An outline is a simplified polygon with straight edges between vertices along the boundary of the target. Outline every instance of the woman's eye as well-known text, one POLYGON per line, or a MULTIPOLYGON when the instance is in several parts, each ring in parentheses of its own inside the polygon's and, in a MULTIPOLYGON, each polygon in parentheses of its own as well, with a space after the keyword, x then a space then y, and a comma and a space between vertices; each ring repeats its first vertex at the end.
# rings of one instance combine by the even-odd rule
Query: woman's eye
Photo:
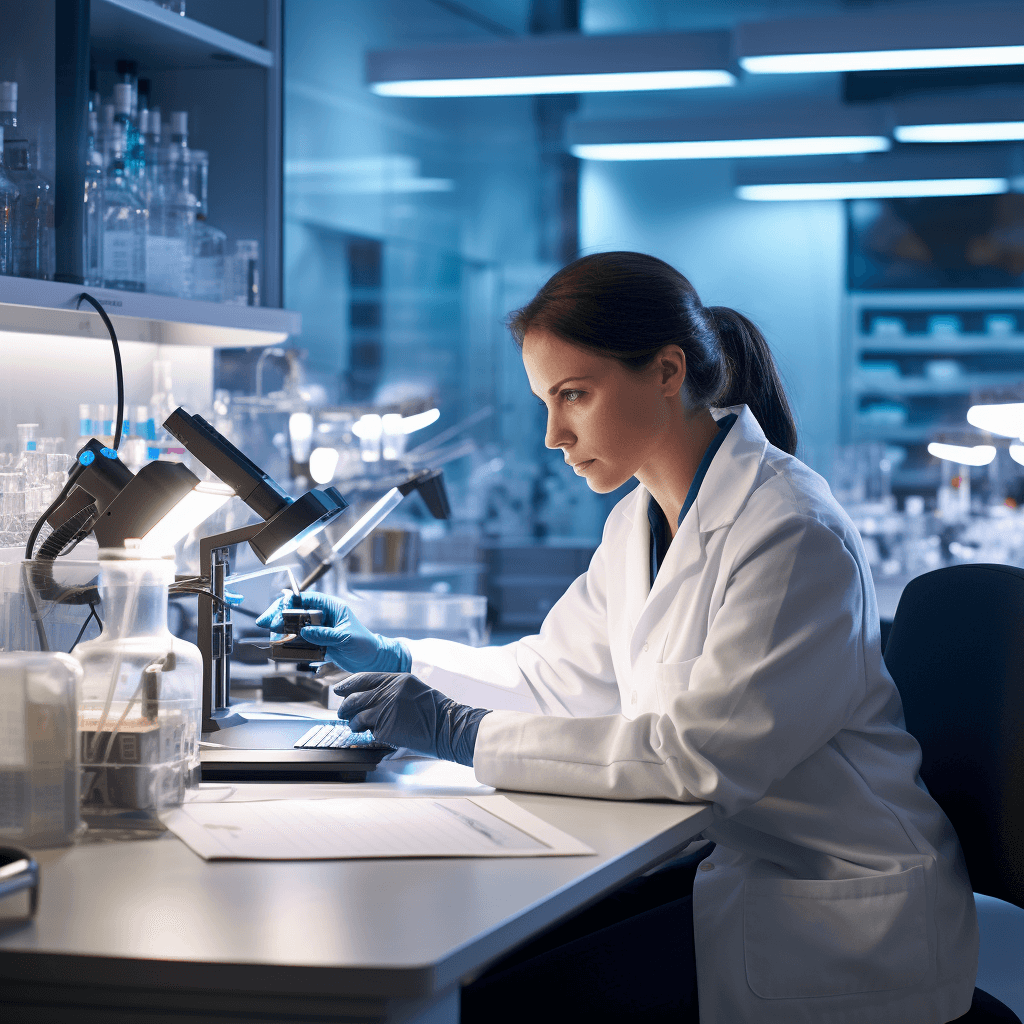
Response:
POLYGON ((582 392, 578 390, 567 390, 562 392, 562 396, 568 403, 575 403, 582 396, 582 392))

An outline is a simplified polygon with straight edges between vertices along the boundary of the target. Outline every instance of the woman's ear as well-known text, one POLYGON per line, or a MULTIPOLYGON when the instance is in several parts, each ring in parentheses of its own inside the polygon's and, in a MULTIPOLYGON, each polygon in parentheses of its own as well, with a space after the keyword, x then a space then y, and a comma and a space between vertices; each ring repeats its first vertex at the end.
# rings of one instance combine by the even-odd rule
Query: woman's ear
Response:
POLYGON ((675 397, 680 391, 686 376, 686 356, 679 345, 670 345, 664 347, 658 354, 655 361, 658 368, 660 382, 666 397, 675 397))

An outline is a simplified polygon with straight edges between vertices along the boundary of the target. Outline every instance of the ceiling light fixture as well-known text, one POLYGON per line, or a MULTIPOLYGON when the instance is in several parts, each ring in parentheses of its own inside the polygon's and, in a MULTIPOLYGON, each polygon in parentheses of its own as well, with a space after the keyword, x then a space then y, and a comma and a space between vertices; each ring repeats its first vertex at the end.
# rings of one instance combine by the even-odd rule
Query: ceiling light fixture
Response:
POLYGON ((837 17, 783 19, 737 26, 736 47, 740 66, 749 74, 786 74, 854 72, 955 67, 971 67, 1024 64, 1024 16, 1018 7, 930 10, 926 16, 913 10, 881 11, 837 17))
POLYGON ((366 59, 366 81, 372 91, 381 96, 422 98, 506 96, 689 89, 735 85, 729 33, 716 31, 649 35, 608 35, 550 34, 479 43, 450 44, 404 50, 370 52, 366 59))
POLYGON ((774 138, 659 142, 638 142, 575 144, 570 147, 571 154, 579 159, 616 161, 747 158, 810 155, 829 155, 887 151, 892 144, 886 136, 819 136, 815 137, 774 138))
POLYGON ((908 198, 1000 194, 1009 191, 1009 181, 1005 178, 951 178, 945 179, 833 182, 781 183, 737 186, 736 193, 738 198, 750 201, 809 201, 888 198, 908 198))
POLYGON ((899 125, 894 130, 894 135, 897 141, 904 143, 967 143, 1024 140, 1024 121, 1001 121, 993 122, 951 123, 899 125))

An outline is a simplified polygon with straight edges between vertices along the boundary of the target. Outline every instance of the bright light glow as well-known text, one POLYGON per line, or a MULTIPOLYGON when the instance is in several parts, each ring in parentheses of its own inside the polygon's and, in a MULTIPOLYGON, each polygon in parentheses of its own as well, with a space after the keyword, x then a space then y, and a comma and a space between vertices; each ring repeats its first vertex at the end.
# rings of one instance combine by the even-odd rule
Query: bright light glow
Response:
POLYGON ((928 124, 897 126, 894 130, 895 139, 905 143, 950 143, 1024 140, 1024 121, 1011 121, 1009 122, 991 122, 928 124))
POLYGON ((401 431, 406 434, 409 434, 424 428, 436 422, 440 415, 439 409, 435 408, 420 413, 401 418, 401 431))
POLYGON ((1007 178, 960 178, 884 181, 802 183, 747 185, 737 187, 736 194, 739 199, 758 201, 799 201, 909 197, 1001 194, 1010 190, 1007 178))
POLYGON ((382 96, 435 98, 444 97, 496 96, 641 91, 733 86, 736 81, 736 77, 726 70, 692 70, 679 70, 576 74, 561 74, 530 76, 438 79, 376 82, 369 84, 372 91, 382 96))
POLYGON ((852 52, 782 54, 741 57, 739 63, 746 72, 753 74, 772 74, 842 72, 953 67, 970 67, 1004 65, 1016 65, 1024 63, 1024 45, 1004 45, 1000 46, 900 49, 852 52))
POLYGON ((317 484, 328 484, 333 480, 339 459, 339 453, 336 449, 327 447, 318 447, 311 452, 309 459, 310 476, 317 484))
POLYGON ((293 552, 307 541, 325 529, 330 520, 321 520, 312 524, 293 538, 274 551, 266 560, 265 564, 269 564, 293 552))
POLYGON ((839 154, 888 151, 892 143, 886 136, 824 136, 819 137, 767 138, 762 139, 576 144, 571 146, 572 155, 580 159, 617 161, 648 160, 708 159, 839 154))
POLYGON ((996 448, 991 445, 977 445, 971 447, 938 443, 928 443, 928 452, 935 457, 967 466, 983 466, 989 464, 995 458, 996 448))
POLYGON ((292 456, 295 461, 300 463, 305 461, 309 457, 313 432, 313 418, 311 414, 302 412, 291 413, 289 420, 289 433, 292 456))
POLYGON ((173 548, 176 542, 196 528, 228 501, 235 494, 232 489, 223 484, 214 482, 202 482, 186 494, 146 535, 142 540, 143 547, 162 552, 173 548))
POLYGON ((356 436, 362 439, 374 439, 380 437, 383 429, 382 418, 376 414, 365 414, 352 427, 352 433, 356 436))
POLYGON ((966 419, 971 425, 991 433, 1014 438, 1024 438, 1024 403, 994 404, 976 405, 969 408, 966 419))
POLYGON ((1017 443, 1015 444, 1011 444, 1008 449, 1010 457, 1019 464, 1024 465, 1024 445, 1017 443))

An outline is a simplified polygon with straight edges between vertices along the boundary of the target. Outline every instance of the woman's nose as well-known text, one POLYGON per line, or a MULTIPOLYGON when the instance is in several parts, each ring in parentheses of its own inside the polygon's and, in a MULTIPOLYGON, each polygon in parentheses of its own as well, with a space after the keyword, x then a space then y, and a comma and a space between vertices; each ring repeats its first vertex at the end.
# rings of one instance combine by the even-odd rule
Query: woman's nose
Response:
POLYGON ((547 421, 547 427, 545 437, 545 446, 550 449, 566 449, 575 441, 575 437, 559 421, 559 417, 549 413, 547 421))

